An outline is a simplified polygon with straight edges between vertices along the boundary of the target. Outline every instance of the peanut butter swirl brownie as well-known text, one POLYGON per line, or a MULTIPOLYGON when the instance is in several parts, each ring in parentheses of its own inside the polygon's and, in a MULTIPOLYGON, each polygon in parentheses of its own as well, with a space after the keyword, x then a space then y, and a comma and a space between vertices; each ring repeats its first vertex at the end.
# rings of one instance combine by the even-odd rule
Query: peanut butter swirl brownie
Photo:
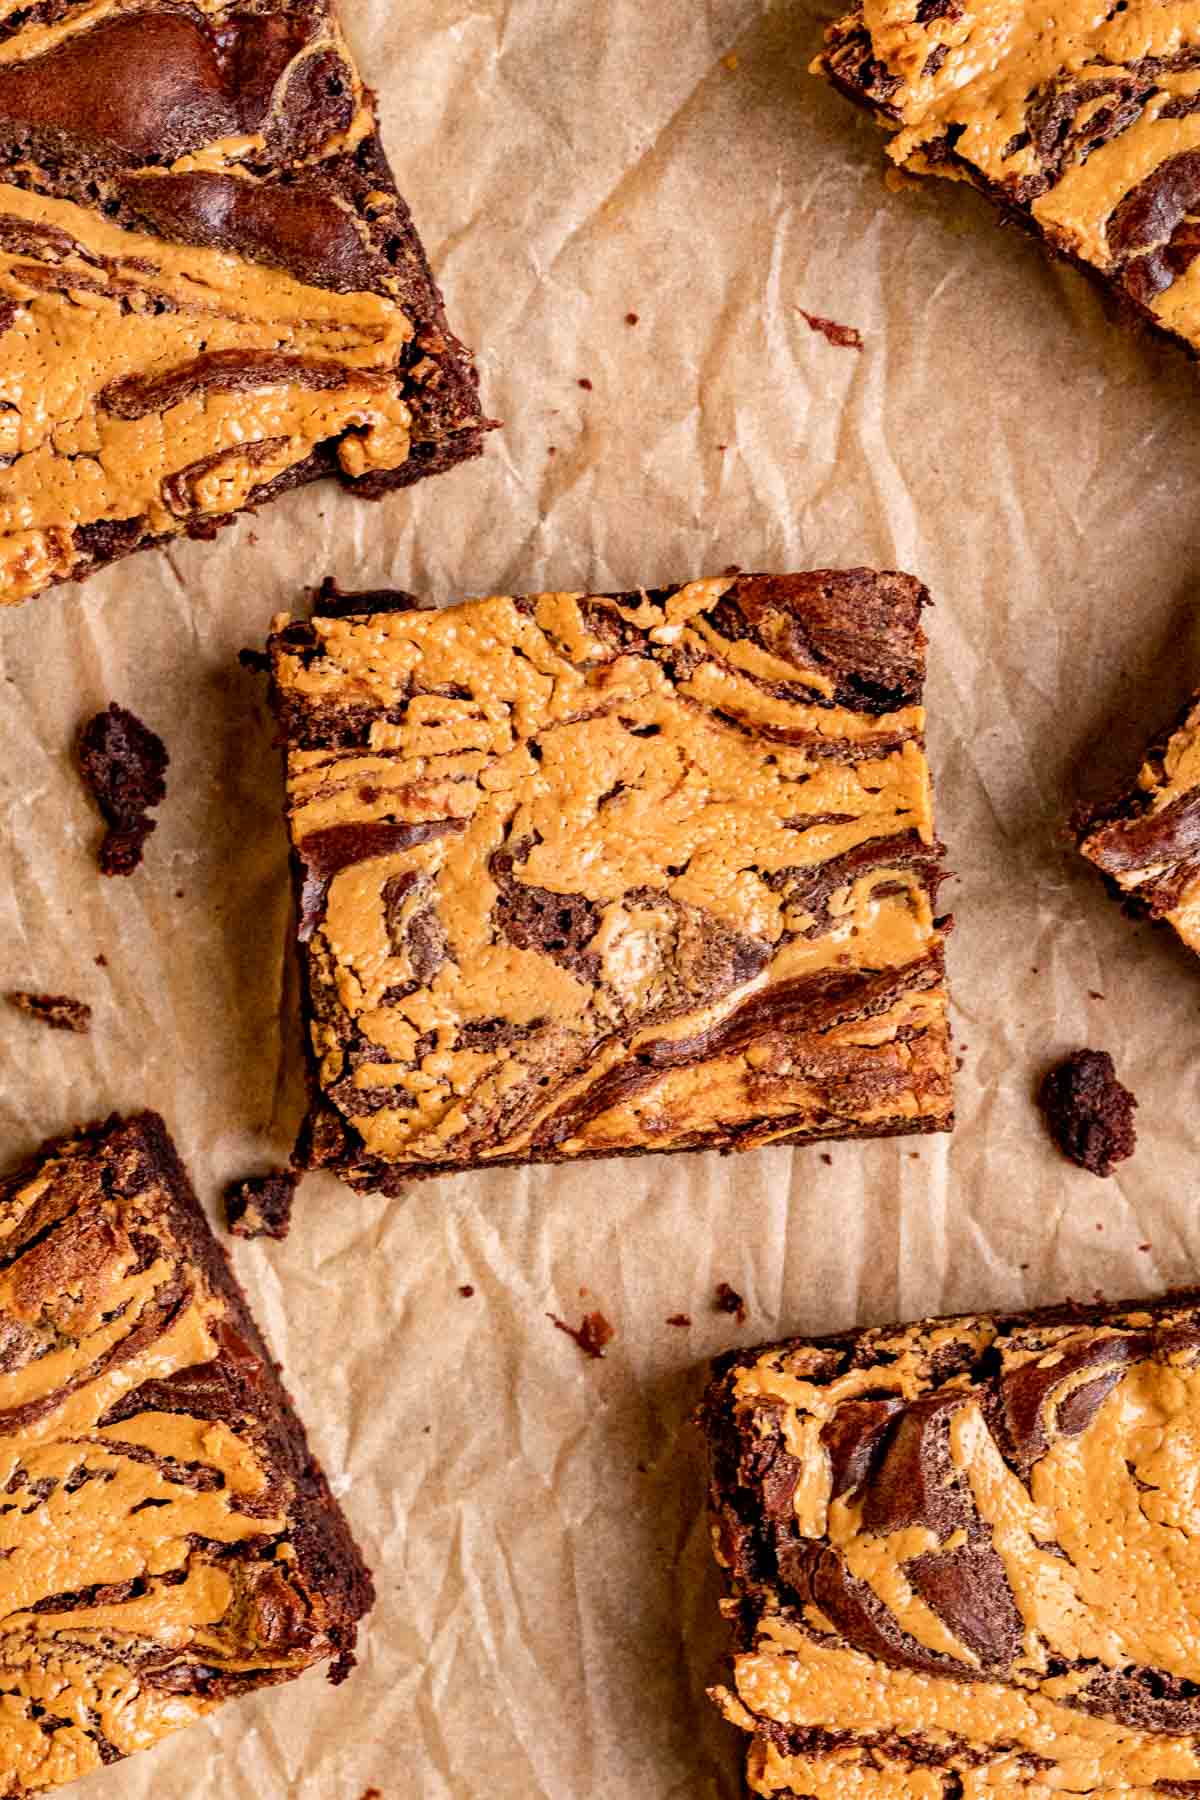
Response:
POLYGON ((45 1146, 36 1163, 0 1184, 0 1780, 4 1800, 52 1788, 158 1741, 234 1696, 291 1678, 327 1658, 335 1681, 352 1665, 356 1623, 372 1603, 371 1582, 222 1252, 208 1227, 160 1119, 148 1114, 45 1146))
POLYGON ((924 589, 908 575, 852 570, 717 579, 649 592, 491 597, 439 611, 419 610, 407 595, 331 595, 311 622, 280 620, 271 642, 274 699, 287 747, 287 815, 294 849, 314 1091, 304 1159, 336 1170, 357 1188, 393 1191, 408 1177, 491 1164, 948 1129, 952 1121, 942 934, 933 912, 940 871, 923 743, 924 589))
POLYGON ((1191 0, 1137 0, 1099 7, 1072 0, 1051 6, 1040 0, 866 0, 828 30, 826 51, 814 66, 852 99, 869 108, 894 135, 888 153, 904 170, 969 179, 1009 214, 1035 230, 1047 246, 1096 275, 1144 318, 1194 351, 1200 348, 1200 85, 1200 11, 1191 0))
POLYGON ((482 426, 472 364, 447 327, 440 296, 379 142, 372 95, 362 86, 330 0, 0 0, 0 603, 19 601, 52 584, 183 533, 206 538, 239 511, 328 473, 369 498, 478 453, 482 426))
POLYGON ((1135 782, 1108 804, 1079 811, 1073 821, 1080 852, 1100 869, 1130 911, 1170 923, 1189 947, 1200 952, 1200 697, 1191 699, 1172 731, 1149 748, 1135 782))
POLYGON ((780 1800, 975 1800, 1011 1794, 1042 1800, 1069 1793, 1143 1800, 1200 1794, 1200 1541, 1196 1525, 1196 1475, 1200 1442, 1200 1293, 1142 1303, 939 1320, 812 1341, 800 1339, 722 1359, 702 1412, 711 1444, 715 1547, 733 1590, 723 1606, 737 1633, 731 1683, 712 1692, 727 1718, 750 1734, 749 1787, 780 1800))

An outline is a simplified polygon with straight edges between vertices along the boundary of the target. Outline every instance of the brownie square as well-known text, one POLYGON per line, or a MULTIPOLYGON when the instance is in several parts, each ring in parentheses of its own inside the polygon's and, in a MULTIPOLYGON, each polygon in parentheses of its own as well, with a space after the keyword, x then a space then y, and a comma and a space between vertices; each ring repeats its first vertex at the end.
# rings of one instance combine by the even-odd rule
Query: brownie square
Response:
POLYGON ((1193 696, 1170 732, 1156 741, 1147 752, 1135 781, 1104 805, 1082 809, 1074 816, 1073 825, 1080 852, 1101 870, 1116 894, 1134 914, 1168 921, 1191 949, 1200 951, 1200 695, 1193 696))
POLYGON ((363 86, 340 28, 334 0, 271 0, 130 8, 107 0, 84 7, 53 0, 5 12, 0 36, 0 603, 20 601, 56 582, 82 576, 126 553, 182 535, 202 537, 287 488, 333 474, 358 495, 372 498, 479 453, 483 425, 471 361, 448 328, 440 295, 379 141, 373 95, 363 86))
POLYGON ((227 1698, 294 1677, 323 1659, 337 1681, 352 1665, 356 1625, 373 1601, 369 1575, 160 1118, 147 1114, 106 1124, 44 1147, 32 1164, 0 1183, 0 1497, 0 1793, 9 1798, 52 1788, 129 1754, 206 1715, 227 1698))
POLYGON ((942 930, 934 915, 940 868, 923 743, 924 589, 908 575, 851 570, 727 577, 645 592, 491 597, 432 612, 400 594, 340 595, 327 587, 311 621, 278 620, 271 644, 274 701, 287 749, 287 815, 294 856, 314 1098, 300 1160, 334 1169, 357 1189, 395 1192, 410 1177, 490 1165, 948 1129, 953 1121, 942 930))
POLYGON ((930 0, 922 5, 858 4, 827 30, 825 51, 812 66, 893 133, 887 154, 908 173, 970 180, 1008 217, 1032 231, 1049 251, 1070 260, 1106 287, 1128 311, 1196 353, 1200 346, 1200 240, 1194 217, 1200 209, 1200 124, 1194 74, 1200 63, 1200 16, 1187 7, 1138 3, 1091 8, 1072 3, 1051 14, 1007 0, 930 0))
POLYGON ((711 1694, 728 1719, 750 1734, 748 1777, 755 1794, 819 1800, 979 1800, 990 1795, 1180 1796, 1200 1793, 1200 1536, 1196 1528, 1196 1473, 1200 1426, 1200 1291, 1110 1306, 1065 1305, 1024 1315, 959 1317, 780 1344, 723 1358, 700 1414, 710 1440, 714 1546, 731 1588, 723 1607, 736 1632, 731 1678, 711 1694))

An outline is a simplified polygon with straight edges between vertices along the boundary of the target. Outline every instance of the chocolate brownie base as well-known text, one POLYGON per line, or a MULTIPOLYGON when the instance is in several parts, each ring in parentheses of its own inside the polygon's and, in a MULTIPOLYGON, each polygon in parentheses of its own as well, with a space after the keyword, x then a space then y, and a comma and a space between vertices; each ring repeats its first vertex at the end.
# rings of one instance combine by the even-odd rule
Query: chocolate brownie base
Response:
POLYGON ((299 1164, 332 1167, 358 1189, 396 1192, 409 1178, 483 1166, 947 1129, 953 1121, 942 938, 934 907, 941 869, 923 748, 924 590, 908 576, 853 569, 784 577, 741 576, 648 592, 497 597, 430 612, 405 595, 322 593, 330 608, 307 622, 281 619, 272 638, 273 698, 284 740, 313 1096, 299 1164))
POLYGON ((1200 1617, 1193 1487, 1200 1414, 1200 1290, 1147 1302, 946 1319, 782 1343, 721 1358, 699 1416, 710 1442, 714 1548, 731 1588, 723 1607, 735 1633, 731 1681, 711 1691, 726 1717, 749 1734, 749 1785, 758 1795, 919 1800, 994 1793, 1149 1796, 1200 1793, 1200 1617))
POLYGON ((370 1578, 223 1253, 210 1231, 161 1120, 148 1114, 107 1123, 46 1146, 29 1166, 0 1183, 6 1254, 0 1284, 0 1376, 5 1384, 0 1457, 0 1595, 4 1624, 0 1649, 0 1793, 8 1799, 54 1787, 156 1741, 236 1695, 292 1678, 322 1660, 339 1680, 352 1665, 356 1626, 374 1599, 370 1578))
POLYGON ((1016 7, 988 12, 978 0, 963 5, 922 7, 915 21, 894 3, 873 14, 870 28, 860 6, 828 29, 825 51, 812 67, 894 135, 888 153, 906 172, 968 179, 1010 220, 1032 232, 1050 253, 1077 266, 1115 299, 1121 311, 1195 354, 1200 353, 1200 270, 1190 268, 1200 246, 1192 215, 1200 208, 1200 120, 1194 96, 1194 71, 1200 64, 1200 29, 1186 7, 1119 7, 1102 16, 1073 1, 1049 23, 1016 7))
POLYGON ((1102 872, 1113 891, 1132 913, 1170 923, 1189 948, 1200 951, 1200 696, 1193 696, 1172 728, 1148 749, 1136 779, 1104 805, 1080 809, 1071 821, 1080 852, 1102 872))
POLYGON ((471 359, 448 329, 441 298, 378 138, 372 94, 362 86, 330 0, 260 0, 195 9, 100 0, 86 8, 33 6, 10 16, 0 42, 0 418, 0 604, 179 535, 208 537, 240 512, 327 474, 369 499, 478 454, 484 428, 471 359))

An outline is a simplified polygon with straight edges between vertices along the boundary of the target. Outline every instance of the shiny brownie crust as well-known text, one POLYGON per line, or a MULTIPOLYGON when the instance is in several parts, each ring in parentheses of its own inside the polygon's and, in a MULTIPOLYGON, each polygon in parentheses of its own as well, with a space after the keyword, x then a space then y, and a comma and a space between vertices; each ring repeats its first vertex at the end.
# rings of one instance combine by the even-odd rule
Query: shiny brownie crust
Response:
POLYGON ((161 1119, 150 1113, 107 1122, 45 1145, 32 1162, 0 1182, 6 1249, 0 1305, 0 1378, 9 1392, 0 1426, 5 1631, 0 1654, 7 1709, 0 1721, 0 1791, 7 1800, 58 1785, 148 1745, 232 1697, 293 1678, 323 1660, 336 1682, 353 1666, 357 1624, 373 1602, 372 1582, 227 1260, 209 1227, 161 1119))
POLYGON ((0 444, 15 492, 0 496, 0 600, 16 600, 178 535, 209 537, 236 515, 296 486, 333 474, 360 497, 374 498, 478 454, 484 429, 471 357, 450 330, 428 261, 377 135, 373 97, 355 70, 332 0, 248 0, 201 9, 175 4, 81 8, 60 0, 23 9, 0 25, 0 337, 41 332, 13 379, 19 413, 42 381, 63 453, 56 461, 33 414, 0 444), (171 446, 157 462, 137 421, 161 416, 171 446), (97 454, 106 473, 100 485, 69 468, 69 458, 97 454), (71 306, 81 293, 95 310, 91 341, 71 306), (79 369, 66 399, 57 394, 55 364, 79 369))
POLYGON ((727 1718, 749 1734, 748 1781, 755 1794, 828 1800, 863 1788, 878 1800, 935 1800, 979 1792, 1185 1795, 1200 1792, 1200 1622, 1192 1582, 1191 1492, 1200 1419, 1200 1290, 1144 1301, 931 1320, 733 1352, 719 1360, 698 1417, 709 1441, 714 1552, 729 1584, 723 1607, 735 1636, 729 1681, 709 1691, 727 1718))
POLYGON ((950 1128, 952 1109, 942 937, 933 909, 941 868, 923 752, 924 590, 908 576, 854 570, 738 577, 643 592, 498 597, 431 612, 405 594, 322 592, 313 620, 280 620, 271 641, 273 700, 284 740, 312 1097, 299 1160, 332 1168, 358 1189, 397 1192, 408 1179, 467 1168, 950 1128))

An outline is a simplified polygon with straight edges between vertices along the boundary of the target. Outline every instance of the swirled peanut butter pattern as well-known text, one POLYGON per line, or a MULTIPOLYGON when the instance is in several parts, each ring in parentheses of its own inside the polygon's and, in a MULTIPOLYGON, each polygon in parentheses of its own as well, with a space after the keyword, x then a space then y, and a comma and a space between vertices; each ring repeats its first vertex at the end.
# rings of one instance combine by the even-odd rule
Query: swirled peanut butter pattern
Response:
POLYGON ((1076 821, 1080 851, 1102 871, 1132 910, 1169 922, 1189 947, 1200 952, 1200 699, 1194 697, 1170 734, 1148 751, 1133 785, 1111 804, 1084 812, 1076 821))
POLYGON ((370 1586, 263 1349, 158 1121, 145 1117, 50 1147, 38 1164, 0 1185, 0 1792, 6 1799, 51 1788, 145 1746, 208 1712, 229 1695, 288 1678, 322 1658, 347 1655, 370 1586), (321 1593, 321 1558, 347 1558, 346 1593, 321 1593))
POLYGON ((439 299, 378 145, 372 99, 361 83, 328 0, 157 6, 149 0, 58 1, 0 11, 0 603, 18 601, 128 550, 185 533, 207 536, 239 510, 299 481, 334 472, 370 495, 477 450, 480 418, 467 358, 445 329, 439 299))
POLYGON ((939 870, 923 741, 921 588, 909 578, 852 571, 703 581, 655 592, 494 597, 439 611, 376 608, 278 624, 272 644, 276 702, 288 744, 287 807, 297 866, 312 1055, 322 1097, 313 1120, 312 1152, 362 1186, 461 1165, 945 1127, 951 1112, 941 935, 932 912, 939 870))
POLYGON ((894 133, 888 152, 905 170, 969 178, 1036 228, 1047 244, 1102 277, 1155 325, 1200 349, 1200 24, 1200 11, 1191 0, 1123 0, 1117 5, 1074 0, 1051 6, 1038 0, 867 0, 830 29, 825 55, 814 65, 853 98, 872 107, 894 133))
POLYGON ((704 1407, 713 1451, 714 1546, 734 1589, 729 1613, 741 1622, 731 1682, 713 1695, 730 1720, 752 1734, 750 1788, 761 1795, 979 1800, 1012 1792, 1037 1800, 1065 1794, 1149 1797, 1200 1793, 1200 1543, 1196 1475, 1200 1459, 1200 1314, 1194 1294, 1087 1315, 1075 1306, 1016 1318, 965 1318, 782 1345, 728 1361, 704 1407))

